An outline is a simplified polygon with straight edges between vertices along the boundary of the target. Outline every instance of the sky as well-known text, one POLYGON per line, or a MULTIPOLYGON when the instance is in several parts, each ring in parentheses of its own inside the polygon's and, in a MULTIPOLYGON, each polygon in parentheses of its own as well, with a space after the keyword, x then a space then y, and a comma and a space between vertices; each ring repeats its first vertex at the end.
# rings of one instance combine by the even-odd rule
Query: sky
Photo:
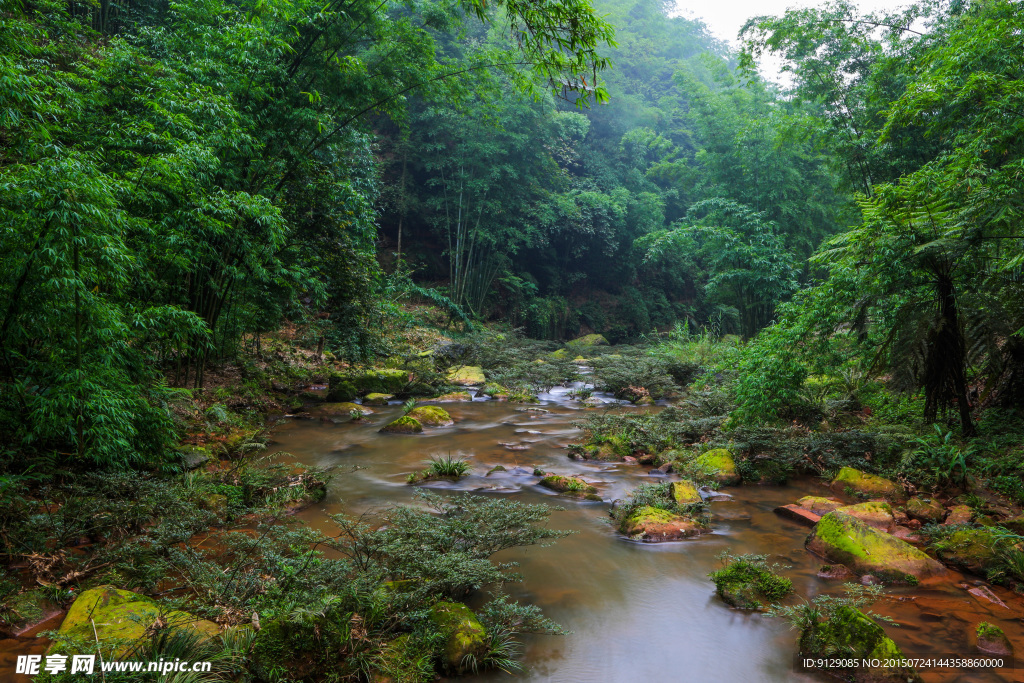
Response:
MULTIPOLYGON (((749 17, 762 15, 782 15, 788 8, 817 6, 822 3, 812 0, 704 0, 700 2, 693 0, 677 0, 678 14, 690 18, 701 18, 716 37, 728 41, 734 48, 738 46, 737 33, 749 17)), ((865 13, 883 9, 893 9, 911 4, 911 0, 855 0, 854 3, 865 13)), ((781 61, 768 55, 760 64, 762 73, 766 78, 787 83, 780 76, 781 61)))

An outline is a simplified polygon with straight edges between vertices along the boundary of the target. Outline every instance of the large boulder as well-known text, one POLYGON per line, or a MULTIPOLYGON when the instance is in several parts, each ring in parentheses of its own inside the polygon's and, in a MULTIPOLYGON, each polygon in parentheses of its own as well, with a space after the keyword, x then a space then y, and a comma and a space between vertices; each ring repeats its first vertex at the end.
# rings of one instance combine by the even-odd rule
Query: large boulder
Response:
POLYGON ((468 669, 466 659, 468 655, 479 659, 486 651, 486 631, 475 615, 466 605, 456 602, 441 602, 433 606, 430 611, 430 618, 445 638, 444 653, 444 662, 447 668, 457 673, 462 673, 468 669))
POLYGON ((694 464, 703 470, 711 473, 714 480, 723 485, 734 485, 740 483, 740 477, 732 453, 726 449, 714 449, 701 454, 694 460, 694 464))
POLYGON ((817 515, 820 516, 844 506, 843 502, 830 498, 815 496, 805 496, 797 501, 796 505, 817 515))
POLYGON ((471 395, 466 391, 459 391, 445 394, 429 400, 433 402, 447 403, 448 402, 470 402, 473 400, 471 395))
POLYGON ((423 426, 419 421, 412 417, 406 415, 397 419, 383 427, 379 431, 385 433, 391 433, 408 434, 419 433, 423 431, 423 426))
POLYGON ((805 543, 807 549, 831 562, 845 565, 859 575, 870 574, 886 582, 916 584, 919 580, 941 575, 947 572, 942 564, 908 543, 866 524, 854 517, 837 510, 823 516, 815 526, 805 543))
POLYGON ((703 524, 686 515, 680 515, 663 509, 650 506, 641 506, 620 521, 620 531, 631 538, 647 542, 656 542, 671 541, 694 537, 699 535, 707 530, 703 524))
POLYGON ((417 420, 421 425, 432 426, 448 426, 453 424, 453 420, 448 412, 441 407, 429 406, 420 406, 412 409, 406 416, 417 420))
POLYGON ((671 493, 677 505, 683 506, 701 503, 702 499, 693 482, 688 480, 684 480, 671 483, 671 493))
POLYGON ((610 345, 606 338, 599 334, 589 334, 574 339, 566 343, 566 347, 575 351, 585 350, 587 347, 602 346, 610 345))
POLYGON ((332 375, 328 379, 327 401, 338 402, 350 401, 357 396, 373 393, 396 395, 406 393, 413 379, 412 375, 406 370, 391 368, 382 368, 332 375))
MULTIPOLYGON (((882 662, 902 659, 904 655, 896 643, 885 635, 884 629, 864 614, 851 606, 841 606, 827 620, 814 622, 802 631, 800 641, 801 656, 808 657, 861 662, 865 660, 882 662)), ((856 667, 844 670, 832 669, 830 673, 856 683, 920 683, 921 678, 912 668, 856 667)))
POLYGON ((386 406, 390 400, 394 398, 393 394, 386 393, 370 392, 365 397, 363 401, 365 405, 378 406, 386 406))
POLYGON ((990 528, 962 528, 951 533, 936 544, 937 553, 940 559, 961 570, 984 576, 992 569, 997 569, 1000 563, 999 546, 1001 541, 997 532, 990 528))
POLYGON ((837 510, 853 517, 871 526, 886 532, 891 532, 895 524, 893 511, 888 503, 880 501, 870 501, 853 505, 839 507, 837 510))
POLYGON ((314 414, 323 418, 332 420, 336 419, 349 418, 354 410, 364 415, 372 415, 374 411, 365 405, 348 402, 337 402, 335 403, 325 403, 316 407, 314 414))
POLYGON ((832 482, 830 486, 835 493, 862 496, 873 499, 884 499, 901 504, 906 498, 902 487, 888 479, 849 467, 843 467, 832 482))
POLYGON ((547 475, 539 482, 541 486, 569 496, 591 500, 601 501, 601 497, 597 494, 597 489, 578 477, 565 476, 561 475, 547 475))
POLYGON ((486 378, 482 369, 478 366, 459 366, 450 370, 448 374, 448 380, 450 383, 462 386, 469 386, 482 385, 486 382, 486 378))
POLYGON ((941 503, 932 499, 915 496, 908 499, 905 509, 908 516, 923 523, 940 523, 945 515, 945 510, 941 503))
MULTIPOLYGON (((85 591, 73 603, 58 631, 73 641, 94 642, 97 637, 101 643, 113 645, 116 653, 123 654, 131 649, 133 642, 147 636, 151 629, 158 624, 169 629, 186 629, 194 631, 207 639, 220 633, 220 626, 210 621, 201 619, 187 612, 176 610, 166 610, 149 597, 107 585, 85 591)), ((50 651, 69 654, 71 650, 55 644, 50 651)))

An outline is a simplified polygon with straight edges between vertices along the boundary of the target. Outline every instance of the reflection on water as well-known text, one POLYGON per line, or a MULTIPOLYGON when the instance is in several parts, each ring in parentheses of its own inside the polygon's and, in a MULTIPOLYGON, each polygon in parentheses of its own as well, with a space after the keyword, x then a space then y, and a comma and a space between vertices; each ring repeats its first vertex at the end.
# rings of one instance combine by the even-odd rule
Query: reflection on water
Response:
MULTIPOLYGON (((433 455, 457 454, 471 461, 473 473, 456 483, 433 482, 431 488, 469 490, 488 495, 509 495, 521 501, 559 503, 567 508, 552 515, 552 525, 579 532, 551 546, 509 550, 497 559, 520 561, 525 583, 508 587, 512 596, 541 606, 546 614, 573 632, 567 636, 526 636, 527 674, 521 678, 532 681, 736 681, 745 683, 815 680, 792 670, 796 636, 783 621, 730 609, 717 599, 707 574, 718 567, 720 552, 772 554, 772 560, 786 564, 798 594, 809 597, 840 586, 814 576, 821 562, 802 548, 808 529, 777 517, 771 509, 805 495, 826 493, 821 484, 808 479, 786 487, 740 487, 726 490, 733 499, 712 503, 714 533, 696 539, 660 545, 632 543, 617 536, 608 522, 608 505, 642 482, 656 481, 645 466, 572 461, 564 449, 579 432, 570 423, 586 414, 557 395, 544 395, 546 412, 525 411, 521 406, 492 401, 446 404, 456 423, 448 428, 428 428, 422 435, 381 435, 376 430, 401 413, 400 405, 381 408, 364 422, 335 424, 292 419, 274 430, 275 449, 289 452, 303 464, 339 467, 325 502, 298 515, 311 525, 329 530, 328 514, 343 512, 357 514, 412 501, 412 489, 404 480, 433 455), (537 486, 535 466, 553 473, 579 475, 597 487, 605 503, 566 501, 537 486), (495 465, 504 465, 508 472, 487 474, 495 465)), ((1013 642, 1024 643, 1020 599, 1004 590, 994 589, 1011 609, 981 603, 953 582, 936 587, 892 589, 893 600, 874 607, 902 624, 886 628, 908 655, 973 655, 970 636, 979 620, 1001 625, 1013 642)), ((1024 680, 985 672, 923 672, 928 683, 1024 680)), ((510 678, 500 673, 481 678, 510 678)))

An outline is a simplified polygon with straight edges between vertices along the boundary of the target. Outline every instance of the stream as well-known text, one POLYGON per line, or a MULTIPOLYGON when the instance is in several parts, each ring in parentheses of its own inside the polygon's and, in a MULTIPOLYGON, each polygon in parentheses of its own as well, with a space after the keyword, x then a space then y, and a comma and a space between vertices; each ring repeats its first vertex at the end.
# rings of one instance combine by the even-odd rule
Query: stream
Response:
MULTIPOLYGON (((503 552, 494 559, 519 561, 525 582, 506 587, 513 598, 539 605, 545 614, 572 632, 565 636, 524 636, 526 673, 516 678, 528 681, 666 681, 785 682, 822 680, 794 670, 797 633, 781 620, 732 609, 718 599, 707 574, 720 567, 719 553, 761 553, 786 566, 797 595, 809 598, 822 592, 841 593, 841 583, 815 577, 821 562, 802 547, 808 528, 777 516, 772 509, 807 495, 829 495, 822 482, 809 477, 783 487, 749 486, 722 489, 730 498, 711 502, 713 533, 681 542, 645 545, 622 538, 609 522, 609 504, 640 484, 667 478, 643 465, 571 460, 564 447, 580 434, 572 423, 588 414, 565 395, 568 389, 557 388, 541 397, 543 413, 519 405, 489 400, 442 404, 455 420, 454 427, 426 429, 421 435, 378 434, 378 430, 403 412, 399 404, 373 408, 374 414, 359 422, 289 419, 274 429, 271 452, 285 451, 305 466, 336 466, 326 500, 297 514, 305 522, 330 534, 329 514, 357 514, 415 502, 405 476, 422 468, 431 456, 457 455, 470 461, 472 472, 457 482, 430 482, 433 490, 466 490, 482 495, 509 496, 525 503, 550 503, 566 508, 551 515, 551 526, 578 532, 547 547, 520 548, 503 552), (556 474, 576 474, 597 487, 603 503, 565 499, 539 486, 534 467, 556 474), (499 464, 509 471, 486 474, 499 464)), ((1000 606, 966 592, 981 579, 954 574, 937 586, 890 588, 890 598, 873 606, 900 624, 884 627, 908 656, 978 656, 970 641, 976 624, 984 620, 1002 627, 1013 643, 1024 643, 1021 597, 997 586, 990 587, 1007 606, 1000 606)), ((1018 672, 924 670, 920 672, 927 683, 1023 681, 1018 672)), ((513 677, 500 672, 478 676, 482 680, 507 680, 513 677)), ((623 406, 615 410, 642 410, 623 406)))

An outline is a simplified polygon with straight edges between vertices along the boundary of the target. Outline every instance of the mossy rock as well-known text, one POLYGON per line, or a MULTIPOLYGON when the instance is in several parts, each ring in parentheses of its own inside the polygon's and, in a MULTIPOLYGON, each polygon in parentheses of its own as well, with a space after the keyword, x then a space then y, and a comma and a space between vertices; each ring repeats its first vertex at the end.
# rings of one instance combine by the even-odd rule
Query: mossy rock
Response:
POLYGON ((936 523, 941 522, 945 515, 945 510, 941 503, 931 499, 915 496, 908 499, 905 509, 908 516, 924 523, 936 523))
POLYGON ((980 622, 975 629, 976 647, 983 652, 996 655, 1008 656, 1012 656, 1013 652, 1013 647, 1011 642, 1002 629, 988 622, 980 622))
POLYGON ((509 394, 509 389, 502 385, 495 383, 488 383, 483 386, 480 392, 483 395, 494 398, 505 397, 509 394))
POLYGON ((874 499, 885 499, 892 502, 901 503, 907 499, 902 487, 888 479, 849 467, 843 467, 832 482, 830 486, 836 494, 848 493, 874 499))
POLYGON ((588 494, 595 494, 597 489, 578 477, 569 477, 561 475, 547 475, 539 482, 541 486, 562 493, 582 497, 588 494))
POLYGON ((487 475, 490 475, 494 473, 500 473, 507 472, 507 468, 501 465, 497 465, 488 470, 487 475))
POLYGON ((576 349, 599 346, 608 346, 609 344, 606 338, 599 334, 589 334, 574 339, 566 343, 566 347, 570 349, 576 349))
MULTIPOLYGON (((861 611, 849 606, 841 606, 829 620, 815 622, 802 632, 800 640, 800 652, 802 656, 817 658, 838 659, 861 661, 865 659, 883 661, 903 658, 903 653, 895 642, 887 636, 881 627, 861 611)), ((863 683, 920 683, 921 677, 911 668, 879 668, 855 667, 844 671, 832 670, 836 674, 847 674, 843 679, 863 683)))
POLYGON ((326 400, 330 402, 350 402, 359 395, 354 384, 349 380, 348 376, 337 375, 333 375, 328 378, 328 388, 326 396, 326 400))
POLYGON ((888 532, 893 528, 895 521, 891 506, 883 501, 870 501, 836 508, 838 511, 851 516, 875 528, 888 532))
MULTIPOLYGON (((220 626, 210 621, 201 619, 187 612, 175 610, 163 611, 155 601, 143 595, 107 585, 85 591, 73 603, 58 631, 73 641, 89 642, 98 637, 101 643, 113 645, 117 654, 123 654, 130 650, 133 642, 147 636, 147 632, 159 619, 171 630, 184 629, 194 630, 207 639, 220 633, 220 626)), ((52 653, 73 654, 56 644, 50 648, 52 653)))
POLYGON ((793 591, 792 580, 774 574, 764 566, 742 559, 735 559, 722 569, 710 574, 710 577, 715 584, 717 593, 727 604, 740 609, 761 609, 772 603, 780 600, 793 591))
POLYGON ((380 429, 379 431, 385 433, 413 434, 423 432, 423 425, 416 419, 406 415, 397 419, 380 429))
POLYGON ((470 402, 473 400, 469 392, 463 391, 453 392, 442 395, 430 400, 433 402, 470 402))
POLYGON ((1024 535, 1024 514, 1002 520, 1000 524, 1015 533, 1024 535))
POLYGON ((431 406, 427 405, 414 408, 405 416, 414 419, 422 425, 431 426, 448 426, 453 424, 453 420, 447 411, 437 406, 431 406))
POLYGON ((963 528, 957 530, 937 543, 935 548, 940 559, 961 570, 984 576, 991 570, 998 568, 1000 564, 999 545, 1001 541, 997 533, 991 528, 963 528))
POLYGON ((671 483, 671 493, 677 505, 683 506, 701 503, 702 499, 693 482, 688 480, 683 480, 671 483))
POLYGON ((969 524, 975 515, 974 509, 967 505, 959 504, 951 507, 948 512, 945 520, 943 524, 948 526, 969 524))
POLYGON ((217 458, 205 447, 189 446, 179 449, 180 459, 183 467, 188 470, 193 470, 213 462, 217 462, 217 458))
POLYGON ((394 398, 394 394, 371 392, 366 395, 363 400, 364 405, 379 406, 387 405, 390 400, 394 398))
POLYGON ((465 386, 482 385, 487 381, 483 369, 478 366, 461 366, 456 368, 452 368, 448 374, 448 381, 455 385, 465 386))
POLYGON ((620 531, 631 538, 647 542, 659 542, 679 540, 697 536, 706 531, 706 526, 700 522, 687 515, 680 515, 667 510, 650 506, 644 506, 636 509, 621 521, 619 527, 620 531))
POLYGON ((820 516, 844 506, 842 502, 830 498, 815 496, 805 496, 798 500, 796 504, 800 507, 820 516))
POLYGON ((443 657, 446 667, 454 672, 461 673, 465 671, 464 663, 468 655, 479 658, 486 652, 486 630, 473 613, 465 604, 454 602, 442 602, 434 605, 430 611, 430 619, 445 638, 443 657))
POLYGON ((814 527, 805 544, 808 550, 831 562, 842 564, 859 575, 870 574, 886 582, 916 584, 919 580, 942 575, 947 573, 942 564, 908 543, 892 536, 840 511, 833 511, 823 516, 814 527))
POLYGON ((732 485, 739 484, 741 479, 732 453, 725 448, 711 450, 701 454, 694 460, 694 464, 704 470, 712 473, 713 479, 722 485, 732 485))
POLYGON ((550 354, 550 358, 558 360, 565 360, 569 358, 569 351, 564 348, 555 351, 550 354))
POLYGON ((366 405, 358 404, 351 402, 338 402, 334 403, 327 403, 317 406, 314 414, 331 419, 350 418, 352 411, 358 411, 364 415, 369 415, 375 412, 366 405))

